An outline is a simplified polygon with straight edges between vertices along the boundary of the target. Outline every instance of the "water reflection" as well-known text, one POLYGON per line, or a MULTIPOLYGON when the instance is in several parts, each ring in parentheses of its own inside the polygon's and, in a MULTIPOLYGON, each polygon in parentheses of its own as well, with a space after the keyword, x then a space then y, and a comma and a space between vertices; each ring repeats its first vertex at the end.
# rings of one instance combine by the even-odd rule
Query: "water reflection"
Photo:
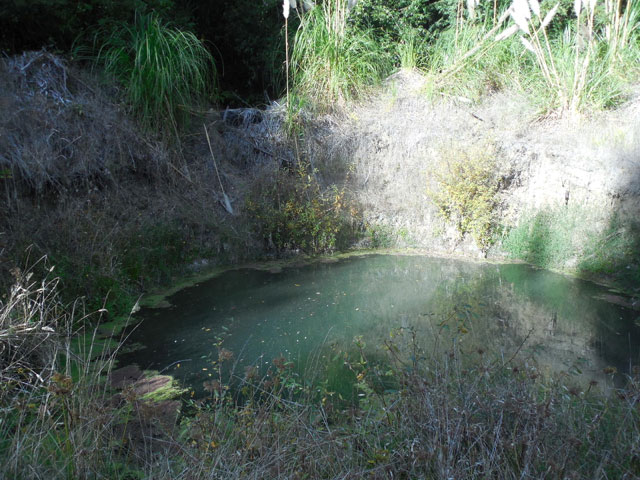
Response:
POLYGON ((235 354, 235 367, 239 372, 247 365, 269 366, 272 359, 281 355, 294 360, 303 370, 313 352, 315 362, 325 362, 338 351, 349 350, 354 336, 361 336, 373 355, 382 355, 383 341, 397 328, 414 329, 428 351, 447 350, 455 341, 462 352, 486 351, 490 354, 508 358, 517 352, 517 361, 530 363, 583 380, 603 378, 602 369, 611 365, 623 373, 639 362, 640 329, 637 322, 638 312, 597 299, 604 289, 593 284, 522 265, 496 265, 427 257, 374 255, 352 258, 329 264, 316 264, 275 273, 247 269, 232 271, 170 297, 172 308, 140 311, 143 322, 130 337, 130 341, 143 343, 148 348, 121 356, 121 364, 135 362, 144 368, 162 370, 166 368, 196 387, 212 375, 220 341, 235 354))

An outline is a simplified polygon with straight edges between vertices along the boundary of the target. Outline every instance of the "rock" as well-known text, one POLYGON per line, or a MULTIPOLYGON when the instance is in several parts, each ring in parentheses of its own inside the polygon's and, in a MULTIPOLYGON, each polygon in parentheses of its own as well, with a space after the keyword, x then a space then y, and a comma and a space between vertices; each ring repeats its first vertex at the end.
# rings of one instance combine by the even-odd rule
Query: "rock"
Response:
POLYGON ((110 385, 114 388, 119 389, 123 389, 128 386, 133 384, 141 378, 143 377, 143 373, 137 365, 129 365, 112 371, 110 375, 110 385))

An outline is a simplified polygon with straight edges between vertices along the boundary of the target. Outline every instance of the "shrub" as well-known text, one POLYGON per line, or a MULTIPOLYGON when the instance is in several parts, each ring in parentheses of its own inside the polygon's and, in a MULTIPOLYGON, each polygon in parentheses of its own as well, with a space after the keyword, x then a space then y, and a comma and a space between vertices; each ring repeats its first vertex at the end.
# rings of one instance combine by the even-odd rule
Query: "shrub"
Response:
POLYGON ((485 253, 493 241, 493 236, 496 225, 495 218, 499 180, 496 173, 495 156, 493 147, 486 145, 466 149, 456 148, 450 148, 443 152, 443 157, 439 165, 430 172, 437 185, 435 189, 430 187, 427 192, 445 220, 454 222, 461 236, 469 233, 474 239, 479 248, 485 253))
POLYGON ((351 224, 345 212, 346 208, 345 193, 334 186, 326 190, 322 190, 310 165, 301 162, 290 175, 278 178, 268 190, 256 192, 247 202, 248 210, 257 221, 255 227, 269 248, 274 248, 279 252, 298 249, 311 254, 331 252, 346 245, 353 235, 351 224))

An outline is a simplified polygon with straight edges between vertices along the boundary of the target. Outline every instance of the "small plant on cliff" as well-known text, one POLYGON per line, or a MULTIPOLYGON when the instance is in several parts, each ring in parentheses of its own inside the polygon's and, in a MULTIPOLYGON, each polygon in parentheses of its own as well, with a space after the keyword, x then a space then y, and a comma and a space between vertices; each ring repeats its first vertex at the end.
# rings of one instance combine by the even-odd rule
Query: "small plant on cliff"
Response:
POLYGON ((428 188, 427 193, 445 220, 455 222, 458 231, 462 237, 467 233, 472 236, 480 249, 485 253, 493 241, 493 235, 496 225, 495 218, 495 212, 497 205, 498 179, 496 174, 495 153, 492 146, 482 145, 467 149, 457 148, 449 148, 442 151, 442 160, 431 172, 431 178, 435 181, 435 185, 428 188))
POLYGON ((350 237, 351 223, 346 212, 345 193, 335 187, 323 190, 318 182, 310 165, 302 162, 287 175, 279 178, 265 190, 257 192, 248 200, 247 205, 250 212, 257 221, 256 228, 269 248, 283 251, 299 249, 307 253, 314 254, 330 252, 339 247, 344 237, 350 237))
POLYGON ((190 105, 196 96, 204 96, 215 91, 215 66, 209 52, 193 33, 174 28, 164 23, 154 14, 138 15, 133 25, 123 24, 109 32, 100 31, 96 37, 96 41, 102 44, 97 56, 97 61, 104 64, 107 72, 115 76, 124 86, 127 98, 135 112, 147 126, 167 131, 174 132, 187 117, 185 107, 190 105))

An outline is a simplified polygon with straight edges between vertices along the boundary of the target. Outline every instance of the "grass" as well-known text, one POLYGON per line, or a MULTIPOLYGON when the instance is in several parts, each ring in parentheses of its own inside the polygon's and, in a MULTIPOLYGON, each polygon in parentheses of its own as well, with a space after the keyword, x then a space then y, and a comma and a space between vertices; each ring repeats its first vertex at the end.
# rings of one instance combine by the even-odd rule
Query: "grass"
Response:
POLYGON ((581 254, 582 242, 596 234, 595 227, 591 227, 591 220, 586 209, 579 207, 550 207, 536 212, 523 214, 517 226, 509 231, 501 246, 514 258, 521 259, 544 268, 566 268, 570 262, 575 263, 581 254))
POLYGON ((145 125, 156 130, 173 133, 185 122, 189 114, 188 109, 196 98, 210 98, 216 91, 216 76, 215 65, 209 52, 201 42, 193 33, 174 28, 164 23, 154 14, 138 14, 133 25, 121 24, 114 27, 108 32, 100 32, 96 37, 96 42, 101 44, 95 61, 104 64, 106 71, 114 76, 124 87, 126 96, 134 111, 145 125))
POLYGON ((517 258, 544 268, 574 271, 588 277, 593 276, 610 280, 623 289, 635 293, 640 280, 640 257, 639 253, 640 225, 633 221, 623 220, 618 216, 612 215, 604 226, 592 210, 579 205, 551 207, 523 214, 515 227, 508 231, 502 240, 502 248, 513 258, 517 258))
POLYGON ((348 9, 346 0, 331 0, 315 7, 301 18, 299 29, 296 34, 291 59, 291 68, 294 92, 299 96, 310 98, 314 104, 322 109, 330 109, 335 105, 358 96, 371 86, 377 84, 391 69, 391 61, 374 39, 364 32, 351 30, 347 24, 348 9))
POLYGON ((474 19, 464 18, 453 27, 441 33, 430 47, 430 71, 440 86, 439 92, 455 93, 471 100, 496 90, 509 89, 527 93, 543 113, 574 115, 589 111, 613 107, 621 103, 625 97, 625 85, 632 83, 638 71, 639 8, 637 2, 627 2, 624 7, 594 2, 595 7, 591 8, 583 2, 575 2, 581 9, 579 15, 561 21, 565 27, 557 28, 553 22, 558 9, 532 2, 516 2, 506 11, 489 12, 474 19))

